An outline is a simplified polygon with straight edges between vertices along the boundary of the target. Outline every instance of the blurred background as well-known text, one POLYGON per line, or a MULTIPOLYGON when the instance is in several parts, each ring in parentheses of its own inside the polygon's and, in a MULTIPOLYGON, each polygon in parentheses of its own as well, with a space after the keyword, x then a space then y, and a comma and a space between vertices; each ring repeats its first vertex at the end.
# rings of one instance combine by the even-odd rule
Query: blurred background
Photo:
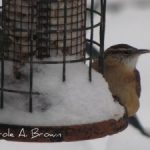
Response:
MULTIPOLYGON (((106 26, 105 45, 105 49, 112 45, 121 43, 125 43, 138 48, 146 48, 150 49, 150 0, 107 0, 106 26)), ((117 150, 129 150, 133 149, 140 150, 150 150, 150 139, 144 136, 136 129, 133 126, 129 125, 129 127, 124 131, 118 134, 100 139, 85 141, 69 143, 46 144, 24 143, 19 143, 3 141, 0 141, 0 148, 7 150, 15 150, 19 149, 26 150, 26 149, 31 150, 47 150, 52 149, 57 150, 61 149, 62 150, 117 150)), ((138 111, 137 115, 140 121, 145 128, 150 131, 150 116, 149 118, 150 110, 150 54, 146 54, 148 55, 143 55, 140 59, 137 67, 140 72, 141 76, 142 91, 140 100, 141 104, 140 110, 138 111)), ((96 3, 99 3, 100 0, 96 0, 96 3)), ((94 6, 98 8, 99 4, 94 6)))

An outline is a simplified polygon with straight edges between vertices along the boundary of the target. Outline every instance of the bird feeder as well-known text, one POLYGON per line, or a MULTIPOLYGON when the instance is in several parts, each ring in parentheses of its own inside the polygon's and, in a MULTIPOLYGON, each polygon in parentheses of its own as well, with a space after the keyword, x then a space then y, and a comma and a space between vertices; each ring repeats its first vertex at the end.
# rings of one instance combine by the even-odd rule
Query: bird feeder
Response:
POLYGON ((100 5, 100 10, 94 10, 95 0, 90 0, 90 6, 88 0, 2 0, 2 8, 1 49, 0 96, 0 138, 8 140, 17 141, 42 142, 72 141, 92 139, 102 137, 116 133, 126 128, 127 124, 125 117, 125 110, 119 103, 114 101, 109 91, 108 86, 101 74, 92 69, 92 47, 95 46, 100 50, 100 54, 97 59, 99 59, 99 65, 103 68, 104 41, 106 0, 101 0, 100 5), (88 44, 91 54, 87 57, 86 50, 88 44))

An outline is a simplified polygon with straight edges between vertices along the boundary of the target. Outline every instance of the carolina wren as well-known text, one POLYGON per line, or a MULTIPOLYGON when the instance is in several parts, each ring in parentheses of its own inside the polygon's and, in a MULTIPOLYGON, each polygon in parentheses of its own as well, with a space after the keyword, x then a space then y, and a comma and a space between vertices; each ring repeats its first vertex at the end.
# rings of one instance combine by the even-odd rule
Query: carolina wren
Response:
MULTIPOLYGON (((140 55, 146 53, 150 53, 150 50, 144 49, 138 49, 126 44, 119 44, 110 47, 105 51, 104 56, 104 77, 108 83, 109 85, 110 90, 112 93, 113 97, 117 99, 125 107, 127 111, 128 117, 133 116, 137 111, 139 107, 139 99, 141 90, 140 79, 140 75, 136 67, 137 62, 140 55)), ((98 60, 97 60, 93 62, 92 66, 95 70, 99 70, 98 60)))

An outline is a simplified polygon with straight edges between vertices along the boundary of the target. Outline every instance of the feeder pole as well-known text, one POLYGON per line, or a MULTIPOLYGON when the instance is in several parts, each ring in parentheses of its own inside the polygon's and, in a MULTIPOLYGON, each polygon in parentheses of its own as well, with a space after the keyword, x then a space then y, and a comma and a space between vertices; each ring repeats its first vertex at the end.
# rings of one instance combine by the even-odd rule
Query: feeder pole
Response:
POLYGON ((99 68, 99 73, 100 71, 103 75, 104 71, 104 46, 105 32, 105 27, 106 13, 106 0, 101 0, 101 5, 100 3, 101 7, 101 18, 100 33, 100 46, 101 44, 100 49, 99 64, 99 66, 102 66, 100 67, 99 68))
MULTIPOLYGON (((1 95, 0 108, 3 109, 4 107, 4 47, 6 46, 2 46, 2 47, 1 51, 2 49, 1 56, 1 95)), ((2 12, 2 21, 3 19, 3 11, 2 12)), ((2 0, 2 4, 4 5, 4 1, 2 0)), ((3 20, 2 22, 2 30, 3 28, 3 20)), ((1 38, 2 41, 0 42, 4 42, 3 41, 1 38)), ((3 10, 3 6, 2 9, 3 10)), ((3 36, 2 37, 3 39, 3 36)))
POLYGON ((66 81, 66 38, 67 34, 66 36, 67 32, 67 0, 64 0, 64 34, 63 47, 63 82, 66 81))

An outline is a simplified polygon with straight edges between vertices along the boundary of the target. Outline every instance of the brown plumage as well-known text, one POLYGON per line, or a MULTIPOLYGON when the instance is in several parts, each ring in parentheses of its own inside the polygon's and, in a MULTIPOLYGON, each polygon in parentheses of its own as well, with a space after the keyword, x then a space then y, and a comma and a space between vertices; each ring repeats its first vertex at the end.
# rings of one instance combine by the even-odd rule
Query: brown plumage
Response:
MULTIPOLYGON (((136 69, 136 65, 138 58, 141 54, 150 52, 149 50, 140 50, 128 45, 124 44, 118 44, 120 45, 115 45, 109 48, 105 51, 104 64, 104 76, 109 85, 110 90, 112 93, 113 97, 117 98, 121 104, 125 106, 129 117, 134 115, 137 111, 139 107, 139 100, 141 89, 140 80, 140 76, 138 70, 136 69)), ((98 65, 98 61, 94 61, 92 66, 95 70, 99 71, 98 65)))

